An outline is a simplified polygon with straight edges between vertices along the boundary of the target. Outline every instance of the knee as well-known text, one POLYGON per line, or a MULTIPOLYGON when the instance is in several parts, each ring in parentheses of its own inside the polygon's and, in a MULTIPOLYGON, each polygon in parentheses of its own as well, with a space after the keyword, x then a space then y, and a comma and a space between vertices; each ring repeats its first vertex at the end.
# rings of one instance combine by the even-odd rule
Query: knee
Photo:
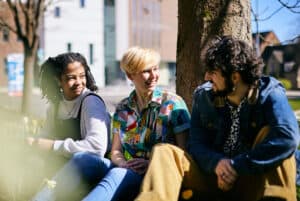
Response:
POLYGON ((96 154, 87 152, 85 152, 75 153, 71 160, 71 164, 82 177, 90 183, 95 183, 99 181, 107 172, 109 169, 111 165, 110 161, 96 154))
POLYGON ((89 157, 90 153, 86 152, 76 152, 78 153, 74 153, 71 160, 78 161, 76 160, 81 160, 82 158, 89 157))
POLYGON ((107 176, 107 178, 109 178, 113 179, 115 183, 119 183, 126 186, 127 185, 141 184, 139 183, 141 182, 143 177, 137 173, 129 169, 116 167, 110 170, 107 176))
POLYGON ((100 156, 97 155, 92 153, 86 152, 77 152, 79 153, 75 153, 72 158, 71 161, 72 164, 79 169, 84 169, 99 161, 100 157, 100 156))
POLYGON ((109 172, 109 174, 114 175, 117 177, 123 178, 130 170, 125 168, 116 167, 112 168, 109 172))
POLYGON ((155 145, 153 149, 153 155, 154 153, 157 154, 164 155, 170 153, 177 151, 175 150, 180 150, 180 148, 174 145, 165 143, 160 143, 156 145, 155 145))
POLYGON ((113 168, 109 171, 109 175, 113 175, 114 178, 118 180, 122 180, 129 177, 130 178, 135 176, 138 175, 138 174, 131 170, 126 168, 115 167, 113 168))
POLYGON ((71 159, 72 163, 74 163, 76 165, 84 164, 85 161, 90 160, 91 156, 92 157, 90 153, 84 152, 77 152, 79 153, 75 153, 71 159))

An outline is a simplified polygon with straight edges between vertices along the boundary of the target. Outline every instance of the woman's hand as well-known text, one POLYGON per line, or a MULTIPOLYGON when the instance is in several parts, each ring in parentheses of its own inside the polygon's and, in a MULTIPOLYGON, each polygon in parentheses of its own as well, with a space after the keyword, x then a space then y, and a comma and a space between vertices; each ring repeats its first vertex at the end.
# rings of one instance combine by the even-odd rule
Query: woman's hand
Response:
POLYGON ((27 139, 27 143, 31 146, 35 146, 42 150, 51 150, 53 149, 54 141, 55 140, 52 140, 44 138, 38 138, 28 137, 27 139))
POLYGON ((27 139, 26 140, 28 145, 33 146, 34 143, 36 139, 33 137, 27 137, 27 139))
POLYGON ((150 161, 142 158, 134 158, 130 160, 126 162, 127 163, 122 166, 125 168, 126 168, 130 169, 139 174, 144 174, 146 171, 148 167, 149 162, 150 161))

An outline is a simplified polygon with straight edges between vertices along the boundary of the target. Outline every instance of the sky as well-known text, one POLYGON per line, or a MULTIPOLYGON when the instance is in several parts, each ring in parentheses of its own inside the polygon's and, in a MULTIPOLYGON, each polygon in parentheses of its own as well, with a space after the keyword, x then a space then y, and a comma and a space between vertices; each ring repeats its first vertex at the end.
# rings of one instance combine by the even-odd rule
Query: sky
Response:
MULTIPOLYGON (((287 9, 283 8, 278 12, 268 19, 263 21, 258 21, 258 28, 259 32, 268 31, 273 31, 279 39, 281 43, 292 39, 299 35, 300 35, 300 9, 298 9, 298 13, 293 13, 287 9)), ((276 0, 251 0, 252 4, 252 8, 258 17, 258 18, 263 19, 267 18, 274 12, 282 5, 276 0)), ((252 32, 256 32, 256 24, 252 15, 251 26, 252 24, 252 32)), ((296 1, 294 0, 281 0, 284 2, 289 2, 291 3, 296 1)))

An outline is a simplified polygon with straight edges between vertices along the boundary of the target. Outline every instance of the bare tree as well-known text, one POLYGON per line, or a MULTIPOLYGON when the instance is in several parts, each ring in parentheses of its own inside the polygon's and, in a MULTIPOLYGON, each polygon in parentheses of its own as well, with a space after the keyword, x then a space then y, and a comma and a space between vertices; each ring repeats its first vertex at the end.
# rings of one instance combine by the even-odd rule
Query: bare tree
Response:
MULTIPOLYGON (((254 22, 256 27, 256 37, 255 46, 257 54, 260 55, 259 44, 259 39, 260 39, 264 40, 263 35, 262 37, 259 33, 259 23, 263 21, 266 21, 270 19, 279 12, 283 9, 287 9, 291 12, 300 14, 300 0, 291 0, 285 1, 285 2, 281 0, 276 0, 279 2, 280 6, 274 10, 272 11, 267 15, 263 17, 261 15, 258 11, 254 11, 252 7, 251 10, 251 12, 254 18, 254 22)), ((300 36, 300 35, 297 35, 297 36, 286 41, 283 41, 283 43, 292 43, 296 41, 300 36)), ((258 4, 258 0, 256 0, 257 5, 258 4)), ((267 7, 265 10, 265 12, 267 8, 268 9, 267 7)))
POLYGON ((1 6, 7 6, 10 12, 13 19, 13 24, 9 23, 7 19, 0 18, 0 26, 6 27, 11 31, 15 33, 21 41, 23 45, 24 49, 24 78, 23 97, 21 110, 23 114, 29 114, 31 104, 34 75, 34 66, 36 58, 38 48, 39 44, 39 28, 41 21, 43 13, 46 7, 46 0, 5 0, 7 1, 0 0, 1 6))
POLYGON ((300 0, 290 0, 286 2, 281 1, 283 0, 278 0, 278 1, 282 6, 283 7, 287 8, 288 9, 292 12, 295 13, 299 13, 300 15, 300 0))
POLYGON ((219 35, 231 35, 249 42, 251 45, 251 31, 250 4, 250 0, 188 0, 178 0, 178 28, 177 51, 176 92, 183 97, 187 103, 188 107, 191 108, 192 102, 192 95, 194 90, 203 80, 204 71, 205 67, 202 59, 205 52, 205 48, 212 37, 219 35))

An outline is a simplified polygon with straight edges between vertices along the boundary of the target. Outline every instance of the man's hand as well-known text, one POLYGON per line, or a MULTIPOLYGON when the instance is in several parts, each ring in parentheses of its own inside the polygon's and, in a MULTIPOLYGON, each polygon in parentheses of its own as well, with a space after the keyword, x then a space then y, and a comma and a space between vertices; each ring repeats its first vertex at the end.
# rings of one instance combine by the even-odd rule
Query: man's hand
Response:
POLYGON ((231 160, 229 159, 221 159, 218 163, 215 169, 215 174, 216 172, 218 182, 218 186, 221 190, 226 191, 230 190, 233 186, 238 176, 236 171, 234 169, 231 164, 231 160))

